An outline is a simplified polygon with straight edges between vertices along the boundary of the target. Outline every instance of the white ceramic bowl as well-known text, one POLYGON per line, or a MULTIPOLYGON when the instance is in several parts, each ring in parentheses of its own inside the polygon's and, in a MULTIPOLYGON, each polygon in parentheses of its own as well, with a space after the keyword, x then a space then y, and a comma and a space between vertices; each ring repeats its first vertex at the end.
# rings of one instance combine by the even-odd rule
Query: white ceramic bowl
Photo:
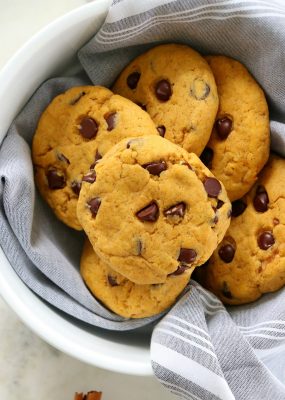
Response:
MULTIPOLYGON (((0 291, 4 299, 23 321, 35 332, 50 344, 62 351, 83 361, 109 370, 138 375, 148 375, 152 374, 149 349, 150 334, 141 329, 135 333, 118 333, 101 330, 76 321, 59 312, 45 303, 30 290, 19 278, 0 248, 0 263, 1 267, 0 282, 0 291)), ((75 10, 52 23, 36 35, 20 50, 16 54, 0 73, 0 144, 12 121, 27 100, 41 83, 51 76, 56 76, 57 72, 71 63, 78 49, 99 29, 106 15, 110 0, 97 0, 75 10)))

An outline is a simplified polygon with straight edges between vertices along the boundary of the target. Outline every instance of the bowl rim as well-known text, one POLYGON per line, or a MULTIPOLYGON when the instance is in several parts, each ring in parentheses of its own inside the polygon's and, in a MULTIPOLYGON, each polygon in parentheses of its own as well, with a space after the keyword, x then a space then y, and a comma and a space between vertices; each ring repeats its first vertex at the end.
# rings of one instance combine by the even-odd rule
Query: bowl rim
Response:
MULTIPOLYGON (((0 293, 5 301, 25 324, 34 332, 48 343, 67 354, 89 364, 108 370, 121 373, 146 376, 153 375, 149 353, 146 349, 137 346, 135 354, 129 354, 127 359, 120 357, 125 351, 129 351, 134 349, 121 343, 115 343, 87 332, 63 318, 58 314, 24 284, 12 267, 0 246, 0 263, 1 267, 0 282, 0 293), (83 344, 84 340, 89 341, 93 337, 92 350, 83 344), (80 335, 81 341, 75 340, 80 335)), ((111 0, 96 0, 75 9, 58 18, 46 26, 28 40, 3 67, 0 72, 0 85, 6 86, 11 83, 11 77, 17 73, 22 62, 22 58, 26 59, 32 56, 34 49, 39 47, 52 35, 60 34, 65 26, 77 23, 78 19, 91 18, 104 9, 106 14, 111 0)), ((7 131, 10 121, 4 121, 3 130, 7 131)), ((2 139, 0 137, 0 146, 2 139)))

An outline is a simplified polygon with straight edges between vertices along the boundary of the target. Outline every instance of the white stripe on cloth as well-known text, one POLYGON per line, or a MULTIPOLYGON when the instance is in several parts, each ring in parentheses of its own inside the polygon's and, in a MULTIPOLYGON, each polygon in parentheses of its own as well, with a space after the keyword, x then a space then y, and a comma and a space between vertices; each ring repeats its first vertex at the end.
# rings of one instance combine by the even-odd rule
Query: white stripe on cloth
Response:
POLYGON ((195 400, 201 400, 201 398, 178 386, 174 384, 168 382, 161 379, 158 379, 160 383, 161 383, 165 386, 170 390, 171 390, 173 393, 175 389, 176 390, 176 394, 178 393, 183 395, 183 394, 188 396, 195 400))
POLYGON ((112 5, 111 9, 112 13, 109 13, 106 19, 106 23, 113 23, 129 17, 143 13, 148 11, 152 8, 159 7, 157 6, 163 5, 174 2, 174 0, 167 2, 164 0, 148 0, 140 1, 126 0, 122 2, 112 5))
MULTIPOLYGON (((169 4, 175 2, 172 0, 166 2, 163 0, 145 0, 142 2, 137 2, 134 4, 133 0, 126 0, 123 2, 119 3, 112 6, 109 14, 106 19, 106 23, 113 23, 132 16, 137 15, 159 6, 169 4)), ((212 4, 203 5, 182 11, 175 12, 165 15, 166 18, 176 15, 182 15, 201 10, 206 10, 209 8, 217 8, 223 6, 234 6, 239 4, 243 4, 250 5, 250 3, 255 4, 261 5, 268 6, 273 10, 284 10, 284 4, 280 3, 280 8, 278 5, 266 0, 238 0, 226 0, 212 4)), ((141 24, 134 27, 120 30, 109 34, 119 34, 129 29, 134 29, 141 26, 141 24)), ((103 28, 102 30, 104 33, 108 33, 103 28)), ((245 7, 242 7, 241 10, 245 10, 245 7)))
POLYGON ((285 321, 283 320, 273 320, 269 321, 266 321, 252 325, 248 326, 238 326, 238 327, 241 331, 245 331, 250 330, 253 328, 259 327, 260 326, 272 324, 279 325, 284 325, 285 327, 285 321))
POLYGON ((210 337, 210 335, 203 329, 191 323, 176 316, 170 314, 165 317, 168 321, 168 319, 172 319, 177 321, 181 323, 186 325, 187 326, 200 332, 207 336, 209 339, 210 337))
POLYGON ((188 330, 183 328, 178 325, 172 323, 165 320, 162 320, 160 323, 160 327, 168 327, 173 328, 179 331, 188 335, 196 338, 204 343, 208 344, 214 351, 214 348, 211 342, 208 340, 188 330))
POLYGON ((152 342, 151 347, 151 352, 152 360, 163 367, 170 370, 188 380, 190 384, 192 382, 223 400, 235 400, 235 398, 224 378, 221 377, 195 361, 188 358, 183 355, 156 342, 152 342))
POLYGON ((176 338, 195 347, 196 347, 212 356, 213 358, 217 360, 217 358, 216 354, 206 347, 197 343, 178 334, 168 329, 160 328, 160 326, 156 328, 156 332, 161 332, 176 338))

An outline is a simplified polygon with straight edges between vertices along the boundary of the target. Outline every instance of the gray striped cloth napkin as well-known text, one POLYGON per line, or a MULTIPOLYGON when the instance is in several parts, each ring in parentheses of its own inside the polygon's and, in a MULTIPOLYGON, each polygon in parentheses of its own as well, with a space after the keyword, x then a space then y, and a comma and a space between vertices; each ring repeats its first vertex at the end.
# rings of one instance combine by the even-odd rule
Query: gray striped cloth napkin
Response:
MULTIPOLYGON (((115 0, 110 8, 106 21, 94 37, 79 53, 79 60, 89 78, 82 72, 80 76, 53 79, 44 84, 34 95, 12 125, 0 149, 0 244, 14 268, 23 281, 37 294, 52 305, 81 320, 93 325, 112 330, 130 330, 153 322, 159 317, 137 320, 124 320, 106 309, 91 296, 81 280, 78 268, 83 235, 71 231, 55 218, 53 214, 35 192, 30 151, 31 140, 40 114, 54 96, 72 86, 92 83, 109 86, 127 63, 138 54, 159 42, 185 42, 205 54, 224 54, 236 58, 245 64, 264 88, 270 105, 271 117, 272 148, 285 157, 285 86, 284 82, 285 60, 285 5, 283 0, 229 0, 225 1, 195 0, 115 0)), ((192 280, 187 289, 176 304, 154 327, 151 344, 151 358, 154 372, 159 381, 179 398, 197 400, 236 399, 252 400, 285 399, 285 290, 266 295, 256 302, 245 306, 225 308, 218 299, 192 280)))

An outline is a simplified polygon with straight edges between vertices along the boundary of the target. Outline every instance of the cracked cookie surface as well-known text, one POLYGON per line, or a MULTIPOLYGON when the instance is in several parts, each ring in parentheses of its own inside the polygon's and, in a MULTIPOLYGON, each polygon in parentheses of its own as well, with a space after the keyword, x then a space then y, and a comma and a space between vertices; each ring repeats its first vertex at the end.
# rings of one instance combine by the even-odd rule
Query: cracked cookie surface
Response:
POLYGON ((126 278, 113 270, 98 257, 88 239, 86 239, 81 259, 80 270, 82 276, 87 286, 94 296, 115 313, 126 318, 142 318, 161 313, 171 306, 189 282, 193 268, 189 268, 176 275, 173 275, 167 278, 165 283, 161 284, 138 285, 130 281, 126 278))
POLYGON ((158 136, 146 136, 144 137, 124 140, 112 148, 95 167, 96 179, 94 183, 83 182, 77 208, 78 218, 99 257, 113 269, 133 282, 140 284, 162 283, 166 281, 168 275, 180 268, 196 267, 204 263, 210 256, 221 240, 229 225, 231 206, 223 186, 202 163, 197 156, 158 136))
POLYGON ((238 199, 247 193, 257 179, 257 175, 268 160, 270 141, 269 118, 268 108, 263 91, 244 66, 239 62, 224 56, 208 56, 206 58, 215 76, 219 98, 219 108, 211 137, 201 156, 202 160, 215 176, 223 182, 231 201, 238 199))
POLYGON ((209 139, 218 107, 217 89, 213 75, 207 63, 199 54, 188 46, 176 44, 167 44, 155 47, 133 60, 123 71, 115 83, 113 89, 117 93, 139 104, 148 112, 155 123, 161 136, 183 147, 188 151, 200 155, 209 139))
POLYGON ((256 184, 244 198, 233 202, 232 221, 224 239, 209 261, 208 265, 203 269, 202 280, 207 288, 213 291, 226 304, 241 304, 254 301, 264 293, 276 291, 285 285, 285 164, 285 160, 275 155, 271 155, 270 159, 261 174, 256 184))
POLYGON ((71 88, 54 99, 43 113, 40 119, 33 141, 32 155, 35 168, 35 181, 42 196, 53 210, 59 219, 69 226, 78 230, 82 229, 76 215, 76 207, 83 177, 106 152, 115 144, 126 137, 148 135, 152 134, 158 135, 156 128, 148 114, 130 101, 115 94, 104 87, 84 86, 71 88))

